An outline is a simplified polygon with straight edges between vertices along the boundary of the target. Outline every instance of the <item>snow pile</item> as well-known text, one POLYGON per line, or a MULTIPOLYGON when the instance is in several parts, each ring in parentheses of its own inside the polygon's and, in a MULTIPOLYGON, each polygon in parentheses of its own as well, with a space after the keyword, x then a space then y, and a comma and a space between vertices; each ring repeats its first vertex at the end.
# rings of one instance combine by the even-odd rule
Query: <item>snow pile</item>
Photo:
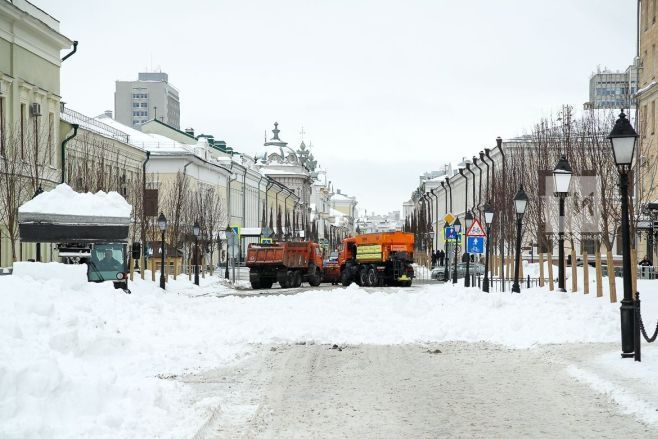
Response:
POLYGON ((76 192, 69 186, 65 184, 61 184, 50 191, 44 192, 19 207, 19 213, 26 213, 54 214, 63 215, 90 216, 121 217, 130 217, 132 206, 118 193, 113 191, 108 193, 101 191, 95 193, 80 193, 76 192))
POLYGON ((202 401, 189 402, 190 389, 180 382, 166 377, 202 368, 219 367, 231 361, 246 350, 245 346, 233 345, 215 337, 214 312, 208 305, 219 303, 218 299, 204 300, 162 291, 150 282, 139 280, 132 284, 132 296, 114 289, 111 283, 97 284, 87 282, 83 266, 29 263, 16 265, 16 275, 0 277, 0 438, 55 437, 152 437, 163 434, 169 437, 191 437, 198 426, 209 415, 202 401))
POLYGON ((193 390, 175 376, 225 366, 250 352, 249 343, 288 343, 389 344, 459 340, 472 342, 485 341, 521 348, 544 343, 619 341, 619 305, 581 294, 548 292, 538 289, 523 290, 521 294, 486 294, 476 289, 446 284, 411 288, 386 288, 373 293, 357 287, 316 290, 294 295, 235 297, 235 291, 223 285, 218 277, 207 277, 202 287, 194 287, 185 276, 169 282, 165 293, 149 280, 131 282, 131 296, 113 288, 112 283, 86 283, 84 268, 72 265, 28 263, 16 265, 16 275, 0 277, 0 437, 190 437, 208 415, 209 400, 193 400, 193 390), (213 295, 229 295, 220 299, 213 295))

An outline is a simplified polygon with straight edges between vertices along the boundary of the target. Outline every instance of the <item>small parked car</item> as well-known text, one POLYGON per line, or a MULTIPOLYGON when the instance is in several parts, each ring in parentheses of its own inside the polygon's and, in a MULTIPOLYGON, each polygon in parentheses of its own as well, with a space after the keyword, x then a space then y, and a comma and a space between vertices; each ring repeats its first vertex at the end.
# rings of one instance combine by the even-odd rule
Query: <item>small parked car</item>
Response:
MULTIPOLYGON (((476 262, 471 262, 469 265, 469 274, 482 275, 484 274, 484 265, 476 262)), ((432 270, 431 274, 431 278, 437 280, 441 281, 445 281, 444 277, 445 275, 445 267, 437 267, 432 270)), ((466 271, 466 263, 457 263, 457 278, 464 278, 466 271)), ((451 277, 454 271, 454 265, 449 265, 448 270, 448 276, 451 277)))

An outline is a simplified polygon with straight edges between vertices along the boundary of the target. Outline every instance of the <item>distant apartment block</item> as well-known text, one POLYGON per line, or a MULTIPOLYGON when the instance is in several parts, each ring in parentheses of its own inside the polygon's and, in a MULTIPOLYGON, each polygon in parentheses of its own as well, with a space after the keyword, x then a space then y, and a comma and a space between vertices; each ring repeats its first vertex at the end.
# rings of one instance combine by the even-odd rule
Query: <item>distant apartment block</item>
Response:
POLYGON ((116 81, 115 98, 115 120, 125 125, 139 129, 140 126, 149 120, 156 119, 180 130, 180 104, 178 90, 168 82, 168 74, 161 72, 143 72, 138 74, 138 81, 116 81))
POLYGON ((625 109, 634 108, 635 104, 635 96, 638 86, 638 69, 632 65, 627 68, 625 72, 613 72, 605 70, 593 74, 590 80, 589 91, 589 102, 585 103, 585 108, 602 109, 625 109))

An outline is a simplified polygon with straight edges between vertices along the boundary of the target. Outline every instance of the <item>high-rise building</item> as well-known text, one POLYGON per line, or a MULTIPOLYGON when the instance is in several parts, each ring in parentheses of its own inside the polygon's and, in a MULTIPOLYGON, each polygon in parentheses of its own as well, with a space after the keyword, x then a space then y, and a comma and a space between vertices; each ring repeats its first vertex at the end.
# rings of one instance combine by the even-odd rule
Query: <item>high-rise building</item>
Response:
POLYGON ((635 107, 635 94, 637 90, 638 78, 638 70, 635 66, 631 65, 623 72, 612 72, 607 70, 599 71, 590 77, 589 94, 589 101, 585 106, 586 108, 603 109, 627 109, 635 107))
POLYGON ((137 81, 116 81, 115 98, 115 119, 122 124, 138 128, 148 120, 157 119, 175 128, 180 130, 180 106, 178 90, 168 82, 168 74, 161 72, 140 72, 137 81))

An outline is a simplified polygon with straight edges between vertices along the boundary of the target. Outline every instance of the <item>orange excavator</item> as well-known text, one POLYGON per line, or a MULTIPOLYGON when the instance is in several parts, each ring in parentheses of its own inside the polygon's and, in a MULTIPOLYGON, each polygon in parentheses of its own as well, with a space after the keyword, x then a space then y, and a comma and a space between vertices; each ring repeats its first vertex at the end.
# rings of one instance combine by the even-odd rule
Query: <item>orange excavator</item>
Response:
POLYGON ((362 234, 342 240, 342 248, 339 255, 338 261, 340 268, 340 280, 343 286, 348 286, 353 282, 361 286, 381 286, 385 285, 406 287, 411 286, 414 273, 412 265, 413 259, 414 234, 405 232, 386 232, 380 233, 362 234))

